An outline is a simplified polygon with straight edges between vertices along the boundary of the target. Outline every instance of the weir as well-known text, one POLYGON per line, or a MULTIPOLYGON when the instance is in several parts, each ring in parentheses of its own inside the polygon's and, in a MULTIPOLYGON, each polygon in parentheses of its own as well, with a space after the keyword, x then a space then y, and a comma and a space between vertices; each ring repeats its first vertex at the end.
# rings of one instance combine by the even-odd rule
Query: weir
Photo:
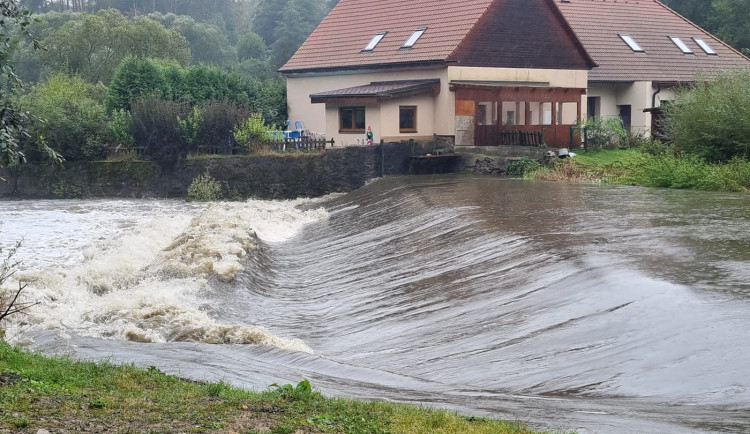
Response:
POLYGON ((582 184, 532 182, 491 177, 453 176, 395 176, 376 181, 351 193, 315 200, 198 204, 164 200, 6 201, 0 209, 0 244, 25 236, 22 277, 29 279, 29 296, 43 303, 8 331, 9 338, 40 351, 149 366, 198 380, 221 380, 258 389, 308 378, 323 393, 377 399, 390 399, 453 408, 475 415, 521 419, 540 429, 611 432, 625 426, 627 431, 676 433, 750 429, 746 416, 750 406, 750 349, 747 342, 750 257, 749 198, 743 195, 582 184))

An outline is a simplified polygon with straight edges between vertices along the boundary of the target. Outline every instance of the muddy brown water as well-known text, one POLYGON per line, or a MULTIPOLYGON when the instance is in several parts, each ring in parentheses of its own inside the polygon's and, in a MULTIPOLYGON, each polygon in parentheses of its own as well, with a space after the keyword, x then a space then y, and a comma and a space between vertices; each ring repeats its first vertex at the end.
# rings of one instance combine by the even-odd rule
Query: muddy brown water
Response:
POLYGON ((170 201, 44 201, 0 202, 0 244, 24 237, 22 275, 33 281, 28 294, 43 303, 9 330, 12 339, 41 351, 156 366, 167 372, 198 379, 222 380, 262 390, 272 383, 295 382, 307 377, 324 394, 425 404, 478 415, 523 420, 535 428, 589 432, 749 432, 750 423, 750 195, 453 176, 388 177, 349 194, 312 201, 201 205, 170 201), (230 284, 215 277, 228 273, 235 278, 230 284))

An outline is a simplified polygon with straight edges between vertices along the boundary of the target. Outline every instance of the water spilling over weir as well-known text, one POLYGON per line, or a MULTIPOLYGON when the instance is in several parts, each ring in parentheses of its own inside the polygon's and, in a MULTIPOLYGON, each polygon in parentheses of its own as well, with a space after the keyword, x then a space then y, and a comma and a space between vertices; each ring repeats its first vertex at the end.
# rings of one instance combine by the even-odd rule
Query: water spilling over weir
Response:
POLYGON ((158 366, 165 371, 200 379, 222 380, 255 388, 307 378, 326 394, 425 403, 480 415, 526 420, 534 427, 595 432, 750 431, 750 341, 745 333, 750 325, 750 197, 742 195, 449 176, 387 178, 346 195, 317 200, 200 205, 169 201, 48 201, 0 203, 0 244, 24 237, 22 277, 29 280, 28 296, 43 303, 7 330, 11 338, 45 352, 158 366))

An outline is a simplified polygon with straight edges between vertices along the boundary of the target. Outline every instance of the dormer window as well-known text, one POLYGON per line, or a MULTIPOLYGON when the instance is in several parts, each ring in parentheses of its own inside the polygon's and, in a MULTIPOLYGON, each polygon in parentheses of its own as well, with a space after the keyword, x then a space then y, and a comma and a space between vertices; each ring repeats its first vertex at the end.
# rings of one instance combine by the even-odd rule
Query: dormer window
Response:
POLYGON ((635 52, 645 52, 641 47, 631 36, 623 34, 619 34, 619 35, 624 42, 635 52))
POLYGON ((694 54, 692 50, 678 37, 670 37, 670 38, 675 45, 685 54, 694 54))
POLYGON ((419 28, 421 29, 416 29, 403 45, 401 48, 412 48, 427 29, 428 28, 419 28))
POLYGON ((387 33, 388 32, 382 32, 374 35, 370 42, 367 45, 362 51, 364 52, 368 52, 373 51, 378 44, 384 37, 387 33))
POLYGON ((706 54, 711 55, 717 55, 717 54, 702 38, 698 38, 694 37, 692 38, 695 42, 706 54))

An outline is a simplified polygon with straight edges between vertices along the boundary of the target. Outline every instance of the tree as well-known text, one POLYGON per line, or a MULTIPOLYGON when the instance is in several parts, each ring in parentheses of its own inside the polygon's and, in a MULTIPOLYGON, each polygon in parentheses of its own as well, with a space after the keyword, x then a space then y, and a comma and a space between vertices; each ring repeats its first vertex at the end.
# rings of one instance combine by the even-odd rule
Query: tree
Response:
POLYGON ((69 76, 63 73, 59 73, 34 86, 28 94, 23 96, 21 100, 23 107, 45 119, 45 122, 35 122, 32 127, 32 131, 47 138, 52 146, 67 160, 90 160, 103 158, 109 137, 108 121, 103 103, 106 90, 102 85, 93 85, 77 76, 69 76))
POLYGON ((663 3, 693 22, 710 31, 708 27, 708 22, 713 12, 712 2, 709 0, 662 0, 663 3))
POLYGON ((108 89, 105 104, 108 111, 121 109, 130 110, 132 101, 143 96, 163 96, 166 88, 166 81, 158 66, 153 60, 134 56, 129 56, 123 60, 116 70, 108 89))
POLYGON ((130 20, 115 9, 100 10, 95 14, 81 13, 58 29, 52 32, 46 40, 50 48, 42 58, 50 65, 56 69, 78 74, 89 82, 95 83, 99 81, 107 83, 111 80, 115 70, 123 59, 129 55, 142 56, 174 60, 184 65, 190 62, 190 49, 187 40, 177 32, 167 29, 159 23, 144 17, 140 17, 130 20))
POLYGON ((725 161, 735 157, 750 158, 750 69, 722 74, 710 81, 699 81, 692 89, 683 89, 675 102, 667 110, 667 125, 676 147, 681 151, 695 155, 710 161, 725 161))
POLYGON ((325 12, 319 3, 312 0, 288 0, 281 16, 274 29, 274 41, 270 44, 272 53, 271 54, 273 67, 279 68, 285 64, 313 31, 323 18, 325 12))
POLYGON ((750 3, 746 0, 713 0, 714 11, 711 21, 712 25, 716 30, 716 34, 723 40, 746 55, 750 55, 750 3))
POLYGON ((193 63, 207 63, 217 65, 226 65, 233 61, 236 57, 233 47, 230 44, 224 31, 217 25, 205 23, 199 23, 189 16, 175 16, 168 25, 165 23, 168 28, 177 32, 186 38, 190 46, 193 63))
POLYGON ((12 99, 12 89, 21 84, 15 72, 11 57, 18 48, 18 41, 14 39, 10 32, 11 27, 16 26, 24 37, 32 43, 34 49, 41 49, 41 44, 29 33, 28 28, 32 21, 30 12, 19 7, 15 0, 1 0, 0 5, 0 60, 0 79, 6 82, 6 86, 0 87, 0 167, 13 166, 26 161, 26 157, 21 148, 23 140, 33 142, 47 155, 57 159, 59 157, 41 140, 36 140, 28 129, 29 123, 34 117, 30 113, 18 109, 12 99))
POLYGON ((241 61, 248 59, 264 59, 267 55, 267 47, 262 37, 256 33, 252 32, 248 32, 240 38, 237 48, 238 59, 241 61))

